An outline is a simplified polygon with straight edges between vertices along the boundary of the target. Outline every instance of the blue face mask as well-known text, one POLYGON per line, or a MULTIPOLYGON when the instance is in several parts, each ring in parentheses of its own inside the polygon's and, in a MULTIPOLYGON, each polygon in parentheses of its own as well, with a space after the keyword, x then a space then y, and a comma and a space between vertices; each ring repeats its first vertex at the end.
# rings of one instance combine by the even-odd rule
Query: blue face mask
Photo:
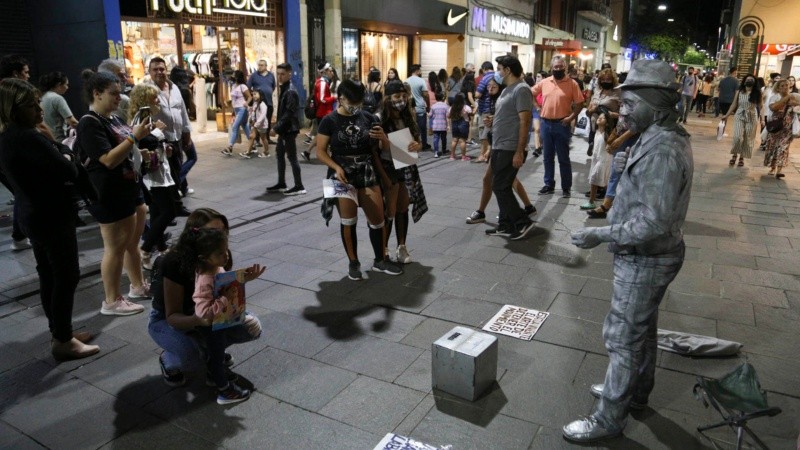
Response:
POLYGON ((503 85, 503 77, 501 76, 499 71, 495 71, 493 76, 496 83, 501 86, 503 85))

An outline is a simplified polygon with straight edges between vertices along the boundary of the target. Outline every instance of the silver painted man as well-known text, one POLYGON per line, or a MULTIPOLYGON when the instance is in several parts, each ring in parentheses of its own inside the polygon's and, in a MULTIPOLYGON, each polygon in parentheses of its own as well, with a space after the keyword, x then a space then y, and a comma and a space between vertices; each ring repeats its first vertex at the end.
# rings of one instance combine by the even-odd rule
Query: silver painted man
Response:
POLYGON ((572 234, 573 244, 584 249, 593 248, 603 242, 609 242, 609 250, 614 253, 614 279, 611 309, 604 322, 603 335, 610 361, 603 384, 593 385, 589 392, 600 399, 591 415, 567 424, 563 429, 564 438, 579 442, 589 442, 622 434, 629 410, 645 408, 654 384, 658 307, 668 286, 680 270, 684 259, 684 244, 681 228, 684 222, 690 198, 693 170, 692 154, 688 133, 677 123, 678 115, 675 106, 679 99, 674 71, 666 62, 651 60, 639 60, 634 62, 622 90, 621 121, 641 136, 628 155, 623 151, 615 156, 615 170, 623 170, 617 190, 614 208, 609 216, 610 226, 581 229, 572 234))

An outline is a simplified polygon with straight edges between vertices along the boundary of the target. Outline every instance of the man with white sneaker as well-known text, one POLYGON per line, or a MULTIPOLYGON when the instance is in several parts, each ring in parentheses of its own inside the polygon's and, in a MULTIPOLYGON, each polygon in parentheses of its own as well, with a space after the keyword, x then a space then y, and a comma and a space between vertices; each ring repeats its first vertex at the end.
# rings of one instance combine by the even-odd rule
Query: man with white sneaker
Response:
POLYGON ((620 118, 630 130, 641 135, 628 154, 621 152, 615 156, 615 170, 621 173, 614 208, 609 214, 609 226, 580 229, 572 234, 572 243, 586 250, 608 241, 610 251, 614 253, 614 280, 610 311, 604 322, 603 335, 610 361, 603 384, 591 386, 590 393, 599 399, 591 415, 572 422, 563 427, 563 435, 567 440, 584 443, 621 435, 629 410, 643 409, 653 388, 657 349, 658 307, 669 285, 682 267, 685 251, 682 230, 690 198, 693 171, 692 152, 688 133, 678 124, 679 114, 674 107, 680 97, 674 71, 666 62, 654 60, 636 60, 625 82, 622 86, 622 103, 620 118))

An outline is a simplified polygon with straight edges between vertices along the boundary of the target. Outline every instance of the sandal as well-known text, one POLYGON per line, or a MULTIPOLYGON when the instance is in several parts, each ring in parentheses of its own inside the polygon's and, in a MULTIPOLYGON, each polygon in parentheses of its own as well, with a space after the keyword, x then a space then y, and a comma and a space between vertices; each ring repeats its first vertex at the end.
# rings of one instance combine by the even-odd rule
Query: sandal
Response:
POLYGON ((591 210, 587 211, 588 216, 591 218, 606 218, 609 208, 606 208, 602 203, 599 207, 600 211, 596 209, 591 210))
POLYGON ((733 167, 736 162, 736 156, 735 154, 729 162, 729 165, 733 167))
POLYGON ((737 165, 739 167, 743 167, 744 165, 744 163, 743 158, 740 158, 737 165))
POLYGON ((776 179, 780 179, 785 177, 785 174, 781 173, 776 173, 778 174, 775 174, 776 179))
POLYGON ((580 206, 580 209, 583 210, 593 210, 597 208, 597 204, 596 206, 593 202, 587 202, 587 203, 580 206))

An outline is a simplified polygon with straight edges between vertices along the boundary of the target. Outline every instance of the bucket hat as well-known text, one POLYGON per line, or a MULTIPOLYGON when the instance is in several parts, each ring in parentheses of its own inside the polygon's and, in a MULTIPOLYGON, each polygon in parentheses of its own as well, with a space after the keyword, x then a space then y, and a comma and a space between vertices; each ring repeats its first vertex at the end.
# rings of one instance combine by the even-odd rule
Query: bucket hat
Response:
POLYGON ((676 91, 681 87, 680 83, 675 81, 675 71, 668 63, 658 60, 634 60, 625 82, 618 87, 622 89, 649 88, 661 88, 676 91))

